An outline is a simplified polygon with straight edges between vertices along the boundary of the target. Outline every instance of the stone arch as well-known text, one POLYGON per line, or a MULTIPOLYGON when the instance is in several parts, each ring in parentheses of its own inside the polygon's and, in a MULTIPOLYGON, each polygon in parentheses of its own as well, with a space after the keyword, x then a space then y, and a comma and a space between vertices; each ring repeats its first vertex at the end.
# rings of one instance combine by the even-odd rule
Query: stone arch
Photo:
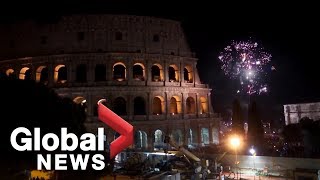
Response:
POLYGON ((6 70, 5 73, 8 78, 12 79, 16 79, 16 75, 14 71, 14 69, 10 68, 6 70))
POLYGON ((58 65, 54 68, 54 82, 57 83, 66 83, 67 81, 67 74, 68 74, 66 66, 62 64, 58 65))
POLYGON ((48 83, 48 68, 45 66, 39 66, 36 71, 36 82, 38 82, 46 84, 48 83))
POLYGON ((31 80, 31 69, 28 67, 23 67, 20 71, 19 75, 19 79, 22 80, 31 80))
POLYGON ((179 69, 177 65, 173 64, 172 63, 169 67, 168 71, 169 81, 172 82, 179 82, 179 69))
POLYGON ((153 104, 152 108, 153 110, 153 114, 157 115, 162 114, 165 112, 165 105, 164 98, 161 96, 155 96, 153 99, 153 104))
POLYGON ((170 100, 170 113, 174 115, 174 114, 178 114, 181 113, 182 108, 181 107, 181 100, 179 96, 172 96, 170 100))
POLYGON ((105 81, 106 79, 106 65, 104 64, 96 64, 95 69, 95 81, 97 82, 101 81, 105 81))
POLYGON ((156 63, 157 64, 153 64, 153 66, 151 68, 151 77, 152 81, 163 81, 164 79, 164 75, 162 66, 160 64, 156 63))
POLYGON ((87 102, 85 98, 82 96, 78 96, 74 98, 73 101, 74 102, 77 104, 81 104, 82 102, 82 104, 87 102))
POLYGON ((198 138, 197 127, 192 127, 194 126, 190 127, 189 131, 188 144, 190 145, 194 145, 198 142, 198 138))
POLYGON ((143 97, 139 96, 137 97, 135 97, 134 100, 134 115, 144 115, 146 114, 146 110, 145 99, 143 97))
POLYGON ((196 110, 195 105, 195 101, 193 97, 188 97, 186 100, 186 113, 189 114, 195 114, 196 110))
MULTIPOLYGON (((93 116, 98 116, 98 101, 102 99, 106 99, 101 97, 99 98, 94 98, 96 99, 93 104, 92 108, 93 112, 93 116)), ((108 101, 103 101, 102 104, 106 106, 107 107, 108 107, 107 102, 108 101)))
POLYGON ((87 68, 86 64, 78 64, 76 67, 76 82, 86 82, 87 80, 87 68))
POLYGON ((163 131, 159 129, 158 129, 154 131, 154 150, 160 150, 164 148, 164 135, 165 135, 163 131))
POLYGON ((213 144, 219 144, 219 128, 215 127, 212 127, 212 136, 213 144))
POLYGON ((80 106, 82 110, 86 113, 87 113, 88 106, 87 101, 83 96, 78 96, 74 98, 73 101, 75 103, 79 106, 80 106))
POLYGON ((112 107, 114 112, 118 115, 127 115, 126 104, 127 103, 125 99, 122 97, 118 97, 114 99, 112 103, 112 107))
POLYGON ((204 144, 209 144, 209 132, 208 128, 203 127, 202 129, 201 127, 201 143, 204 144))
POLYGON ((10 77, 11 76, 13 75, 14 71, 12 68, 10 68, 6 70, 6 76, 10 77))
POLYGON ((118 81, 122 81, 126 80, 126 68, 125 64, 121 62, 118 62, 114 64, 113 67, 113 79, 118 81))
POLYGON ((208 113, 208 108, 209 110, 208 105, 207 98, 202 96, 201 98, 200 96, 200 111, 201 115, 203 113, 208 113))
POLYGON ((133 66, 133 78, 136 80, 144 81, 145 79, 145 66, 141 63, 135 63, 133 66))
POLYGON ((148 144, 147 139, 147 133, 143 131, 139 130, 140 131, 136 131, 135 134, 135 139, 134 137, 135 143, 135 148, 140 149, 146 149, 148 144))
POLYGON ((155 130, 154 135, 154 139, 155 137, 154 142, 157 143, 163 143, 164 139, 164 135, 163 131, 159 130, 161 129, 156 129, 158 130, 155 130))
POLYGON ((179 145, 182 145, 184 143, 183 138, 183 134, 181 130, 179 129, 177 129, 172 132, 172 137, 175 142, 179 145))
POLYGON ((184 71, 184 81, 188 83, 193 83, 193 76, 192 67, 190 65, 186 65, 188 66, 185 66, 184 71))

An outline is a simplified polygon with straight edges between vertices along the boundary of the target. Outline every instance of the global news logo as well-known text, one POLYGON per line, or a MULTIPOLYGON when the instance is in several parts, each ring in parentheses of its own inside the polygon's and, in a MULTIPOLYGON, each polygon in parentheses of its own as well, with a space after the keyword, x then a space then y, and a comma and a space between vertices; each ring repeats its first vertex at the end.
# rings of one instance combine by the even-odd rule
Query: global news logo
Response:
MULTIPOLYGON (((105 168, 105 139, 104 128, 99 127, 97 136, 92 133, 85 133, 80 136, 80 139, 75 133, 68 133, 67 128, 62 127, 60 136, 53 133, 48 133, 42 136, 40 128, 34 127, 33 133, 28 129, 24 127, 19 127, 14 129, 10 137, 10 141, 13 148, 18 151, 37 151, 44 150, 50 152, 45 155, 41 154, 37 154, 37 170, 43 170, 44 168, 47 170, 68 170, 67 162, 70 161, 73 170, 86 170, 88 167, 90 157, 91 159, 91 167, 95 170, 101 170, 105 168), (52 155, 49 153, 58 149, 65 153, 56 154, 52 155), (79 148, 83 153, 80 154, 70 153, 79 148), (88 152, 100 152, 92 155, 88 152)), ((98 100, 98 116, 100 120, 109 126, 121 135, 111 143, 109 150, 111 160, 113 158, 124 149, 133 144, 133 126, 124 120, 105 106, 103 105, 104 99, 98 100)))

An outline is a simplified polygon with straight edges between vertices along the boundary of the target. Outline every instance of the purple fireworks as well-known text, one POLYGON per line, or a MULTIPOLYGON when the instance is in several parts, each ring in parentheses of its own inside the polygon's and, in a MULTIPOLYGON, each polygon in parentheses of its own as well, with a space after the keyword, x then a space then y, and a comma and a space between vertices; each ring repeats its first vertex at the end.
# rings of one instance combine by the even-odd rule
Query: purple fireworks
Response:
POLYGON ((251 94, 260 94, 268 91, 266 81, 266 77, 269 71, 273 70, 270 64, 272 55, 265 51, 261 45, 256 42, 250 41, 241 41, 237 42, 233 40, 230 45, 226 46, 220 54, 218 58, 222 63, 221 69, 223 70, 225 75, 232 79, 239 79, 240 87, 237 91, 237 93, 244 92, 251 94))

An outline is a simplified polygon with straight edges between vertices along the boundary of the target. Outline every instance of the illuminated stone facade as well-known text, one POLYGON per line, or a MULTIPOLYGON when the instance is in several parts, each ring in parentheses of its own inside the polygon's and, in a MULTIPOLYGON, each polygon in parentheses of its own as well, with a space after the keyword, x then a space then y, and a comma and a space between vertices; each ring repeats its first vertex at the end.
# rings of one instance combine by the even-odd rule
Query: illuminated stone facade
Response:
POLYGON ((286 125, 299 123, 302 118, 307 117, 314 120, 320 120, 320 102, 316 102, 318 103, 308 103, 296 104, 292 104, 284 105, 285 124, 287 124, 286 125))
POLYGON ((107 106, 134 126, 136 131, 136 148, 161 149, 163 146, 163 134, 172 135, 179 144, 201 146, 219 142, 218 133, 220 119, 213 111, 211 104, 211 89, 205 84, 201 84, 196 67, 197 60, 189 48, 180 23, 175 21, 156 18, 136 16, 104 15, 97 15, 79 16, 75 15, 63 17, 55 22, 48 24, 38 24, 30 21, 1 28, 1 32, 0 53, 3 59, 0 63, 1 69, 6 75, 24 80, 31 79, 53 88, 60 96, 71 98, 77 103, 86 108, 87 116, 86 126, 89 131, 95 132, 98 126, 105 126, 108 133, 107 137, 109 142, 113 140, 115 133, 98 121, 96 104, 99 99, 103 98, 107 100, 107 106))

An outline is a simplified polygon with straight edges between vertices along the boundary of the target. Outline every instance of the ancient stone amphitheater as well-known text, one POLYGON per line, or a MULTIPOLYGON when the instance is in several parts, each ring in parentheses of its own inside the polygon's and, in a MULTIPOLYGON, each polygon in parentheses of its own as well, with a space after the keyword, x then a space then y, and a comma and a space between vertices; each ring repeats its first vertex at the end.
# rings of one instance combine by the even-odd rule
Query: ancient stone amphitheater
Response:
POLYGON ((119 15, 76 15, 72 16, 65 16, 52 22, 41 23, 32 21, 26 21, 8 25, 4 25, 0 29, 1 33, 0 51, 1 59, 0 63, 1 71, 11 78, 17 78, 23 80, 34 80, 54 89, 61 96, 71 98, 86 109, 87 115, 86 127, 89 131, 96 132, 98 126, 106 127, 108 141, 112 141, 116 134, 97 119, 97 101, 104 97, 107 101, 106 105, 124 119, 134 125, 137 136, 135 147, 144 149, 155 150, 164 148, 163 139, 164 135, 171 135, 177 143, 192 146, 203 146, 219 143, 219 124, 220 118, 213 111, 211 103, 211 90, 207 85, 200 82, 196 66, 198 60, 190 50, 180 22, 150 17, 119 15))

